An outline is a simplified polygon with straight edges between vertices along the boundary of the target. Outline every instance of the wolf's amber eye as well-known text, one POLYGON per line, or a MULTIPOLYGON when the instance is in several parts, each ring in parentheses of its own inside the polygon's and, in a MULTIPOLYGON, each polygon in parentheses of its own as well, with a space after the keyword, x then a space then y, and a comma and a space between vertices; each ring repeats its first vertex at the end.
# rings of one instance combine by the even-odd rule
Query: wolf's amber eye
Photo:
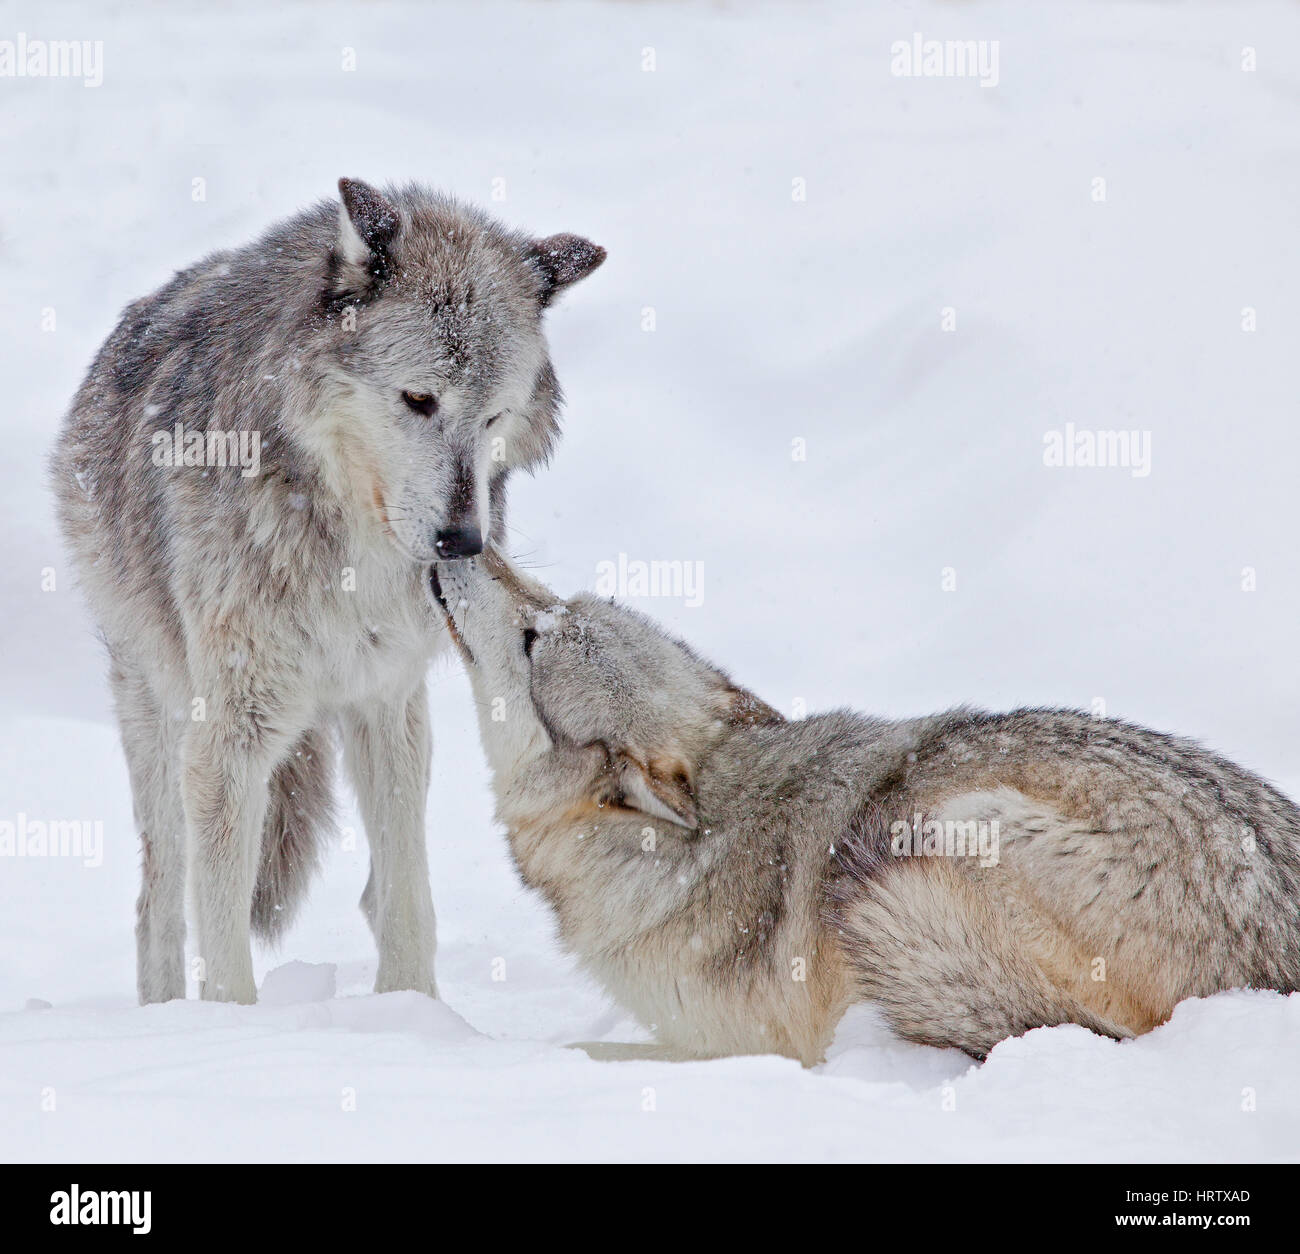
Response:
POLYGON ((437 409, 437 398, 431 393, 422 392, 402 391, 402 398, 406 405, 414 412, 426 417, 432 415, 437 409))

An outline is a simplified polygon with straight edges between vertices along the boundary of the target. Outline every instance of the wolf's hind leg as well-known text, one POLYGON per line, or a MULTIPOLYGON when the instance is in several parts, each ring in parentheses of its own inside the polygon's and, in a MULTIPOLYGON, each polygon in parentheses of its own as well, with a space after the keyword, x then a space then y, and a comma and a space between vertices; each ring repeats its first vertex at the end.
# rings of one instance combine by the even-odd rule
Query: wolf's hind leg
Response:
POLYGON ((184 904, 185 862, 185 825, 179 781, 179 733, 177 723, 166 714, 143 674, 115 658, 109 672, 132 789, 134 814, 142 851, 142 876, 136 923, 138 999, 144 1004, 185 997, 184 960, 185 927, 184 904))
POLYGON ((1039 1027, 1073 1022, 1117 1040, 1134 1034, 1126 1027, 1098 1015, 1051 979, 1036 959, 1025 932, 989 893, 939 856, 891 860, 873 867, 868 875, 850 879, 838 894, 834 917, 859 997, 879 1004, 894 1029, 903 1037, 923 1044, 957 1048, 983 1059, 997 1042, 1039 1027))
POLYGON ((211 708, 222 706, 220 701, 209 701, 209 720, 188 725, 183 750, 182 792, 189 844, 189 868, 201 965, 201 995, 204 999, 252 1004, 256 1001, 250 935, 256 885, 270 796, 270 783, 282 758, 301 737, 303 729, 290 723, 280 710, 255 727, 234 718, 212 719, 211 708))

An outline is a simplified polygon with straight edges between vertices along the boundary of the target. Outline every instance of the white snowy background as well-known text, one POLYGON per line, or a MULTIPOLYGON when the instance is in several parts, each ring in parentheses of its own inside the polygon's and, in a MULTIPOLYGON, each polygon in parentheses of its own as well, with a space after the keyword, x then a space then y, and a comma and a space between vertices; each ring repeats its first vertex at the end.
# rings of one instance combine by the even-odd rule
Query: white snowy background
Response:
POLYGON ((1120 1045, 1065 1026, 999 1045, 987 1063, 894 1041, 868 1008, 850 1014, 824 1067, 760 1057, 684 1065, 593 1062, 566 1042, 644 1039, 557 950, 546 910, 519 886, 494 823, 465 682, 449 661, 432 682, 437 744, 428 819, 443 1001, 370 993, 376 957, 356 903, 366 876, 365 840, 337 849, 282 949, 257 955, 259 977, 278 970, 258 1006, 135 1005, 132 925, 138 861, 127 782, 95 640, 57 541, 43 465, 69 397, 122 307, 213 247, 236 245, 351 177, 429 180, 539 233, 579 230, 608 247, 609 262, 549 315, 555 360, 568 396, 565 439, 551 468, 513 490, 513 551, 564 594, 593 585, 599 561, 669 559, 704 563, 702 605, 662 597, 640 603, 780 708, 843 705, 899 716, 967 703, 1084 705, 1195 737, 1300 794, 1300 443, 1295 400, 1300 10, 1293 3, 733 4, 644 3, 0 4, 0 36, 104 40, 104 84, 0 78, 0 514, 0 817, 103 821, 104 863, 0 858, 0 1159, 1210 1160, 1300 1157, 1300 998, 1242 991, 1187 1004, 1150 1037, 1120 1045), (1065 425, 1150 432, 1152 473, 1044 466, 1044 435, 1065 425), (891 43, 925 38, 999 40, 999 83, 891 75, 891 43))

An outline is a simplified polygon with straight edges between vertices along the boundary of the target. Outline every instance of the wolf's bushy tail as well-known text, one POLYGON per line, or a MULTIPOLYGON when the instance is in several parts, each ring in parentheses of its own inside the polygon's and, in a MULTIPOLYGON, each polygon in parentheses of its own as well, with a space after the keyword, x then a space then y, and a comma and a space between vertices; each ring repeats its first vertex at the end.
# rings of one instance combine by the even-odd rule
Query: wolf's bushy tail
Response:
POLYGON ((1124 1038, 1133 1035, 1127 1028, 1096 1014, 1051 979, 1035 959, 1025 933, 980 884, 973 882, 943 857, 892 858, 874 853, 855 859, 852 844, 845 851, 848 871, 835 890, 831 916, 848 959, 856 995, 879 1005, 895 1031, 911 1041, 942 1047, 956 1047, 981 1060, 997 1042, 1037 1027, 1076 1023, 1107 1037, 1124 1038))
POLYGON ((275 943, 292 922, 334 827, 332 784, 334 747, 330 734, 315 729, 304 734, 274 772, 269 785, 270 796, 262 836, 261 855, 251 910, 251 929, 261 940, 275 943))

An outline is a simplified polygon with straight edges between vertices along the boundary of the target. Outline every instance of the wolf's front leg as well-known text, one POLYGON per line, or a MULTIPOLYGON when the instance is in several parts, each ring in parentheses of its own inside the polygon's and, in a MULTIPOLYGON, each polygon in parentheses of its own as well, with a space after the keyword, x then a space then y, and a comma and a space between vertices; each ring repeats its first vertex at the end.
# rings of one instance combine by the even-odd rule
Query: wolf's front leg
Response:
POLYGON ((375 703, 349 712, 343 719, 345 763, 362 812, 371 853, 371 872, 361 903, 376 940, 379 958, 376 992, 412 989, 437 997, 434 975, 435 920, 428 873, 425 837, 425 811, 431 760, 431 740, 426 689, 423 680, 406 699, 390 703, 375 703))
POLYGON ((279 738, 238 734, 213 723, 194 723, 185 741, 182 792, 189 843, 190 880, 196 920, 202 998, 251 1004, 257 1000, 251 956, 250 916, 268 798, 268 780, 284 747, 279 738))

